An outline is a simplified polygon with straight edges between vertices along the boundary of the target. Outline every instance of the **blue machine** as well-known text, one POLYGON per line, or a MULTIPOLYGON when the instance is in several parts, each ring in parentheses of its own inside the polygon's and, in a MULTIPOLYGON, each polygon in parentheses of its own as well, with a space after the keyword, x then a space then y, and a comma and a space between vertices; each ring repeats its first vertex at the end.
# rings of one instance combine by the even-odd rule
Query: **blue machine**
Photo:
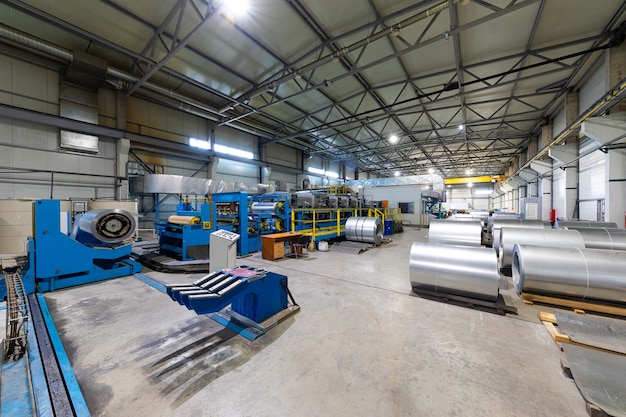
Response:
POLYGON ((205 196, 205 201, 195 209, 186 197, 177 205, 176 216, 171 216, 166 223, 159 223, 159 245, 161 253, 186 261, 202 259, 207 259, 209 254, 210 234, 217 230, 226 230, 239 234, 240 238, 237 243, 237 256, 244 256, 261 249, 261 236, 264 234, 281 232, 289 229, 291 214, 291 195, 286 192, 270 193, 258 196, 250 196, 245 192, 226 192, 205 196), (180 218, 181 224, 174 223, 180 218))
POLYGON ((208 250, 208 246, 210 242, 210 234, 216 230, 216 212, 215 205, 208 202, 201 204, 199 211, 194 211, 186 200, 177 206, 177 218, 185 217, 190 219, 189 224, 178 224, 171 221, 159 225, 159 245, 161 253, 167 254, 185 261, 196 259, 207 259, 209 254, 208 250))
POLYGON ((141 271, 141 265, 129 258, 132 250, 132 244, 122 242, 134 233, 136 225, 133 215, 123 210, 113 209, 95 210, 76 217, 71 237, 61 231, 60 200, 36 200, 33 205, 33 236, 28 241, 28 260, 24 267, 24 288, 27 293, 49 291, 133 274, 141 271))
POLYGON ((184 285, 178 284, 165 285, 167 294, 174 300, 199 314, 207 314, 222 324, 235 330, 252 329, 252 336, 242 335, 253 340, 270 327, 263 327, 259 324, 273 317, 276 324, 281 320, 298 311, 299 307, 295 305, 288 308, 288 289, 286 276, 258 269, 243 266, 235 269, 224 269, 211 273, 192 283, 184 285), (232 309, 226 313, 218 313, 230 304, 232 309))

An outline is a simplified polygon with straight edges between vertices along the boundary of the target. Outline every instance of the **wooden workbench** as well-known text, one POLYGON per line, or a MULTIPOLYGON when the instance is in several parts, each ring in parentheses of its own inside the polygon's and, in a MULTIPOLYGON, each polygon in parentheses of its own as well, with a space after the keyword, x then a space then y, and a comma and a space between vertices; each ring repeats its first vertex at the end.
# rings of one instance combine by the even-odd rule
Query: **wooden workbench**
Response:
POLYGON ((293 243, 296 243, 302 235, 301 233, 293 232, 286 232, 280 233, 262 235, 262 259, 275 260, 284 257, 284 250, 285 242, 289 242, 292 252, 293 250, 293 243))

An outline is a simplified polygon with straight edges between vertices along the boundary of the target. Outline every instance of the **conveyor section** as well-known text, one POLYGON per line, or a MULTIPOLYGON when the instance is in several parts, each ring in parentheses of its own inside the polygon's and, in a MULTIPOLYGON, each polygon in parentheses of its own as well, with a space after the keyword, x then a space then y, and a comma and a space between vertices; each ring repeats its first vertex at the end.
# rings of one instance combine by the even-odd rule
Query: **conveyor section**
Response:
POLYGON ((192 283, 184 285, 175 284, 166 286, 168 295, 174 300, 199 314, 205 314, 217 312, 232 304, 232 311, 258 323, 287 308, 287 277, 282 275, 258 269, 245 267, 241 267, 233 269, 224 269, 213 272, 192 283))

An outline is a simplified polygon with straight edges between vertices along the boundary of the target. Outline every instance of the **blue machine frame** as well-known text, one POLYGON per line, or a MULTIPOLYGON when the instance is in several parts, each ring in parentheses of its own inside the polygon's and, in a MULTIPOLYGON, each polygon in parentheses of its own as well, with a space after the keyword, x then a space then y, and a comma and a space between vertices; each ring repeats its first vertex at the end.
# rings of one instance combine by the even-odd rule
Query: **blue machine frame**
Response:
POLYGON ((261 235, 288 230, 291 216, 291 197, 289 193, 283 192, 270 193, 257 196, 250 196, 245 192, 224 192, 205 197, 206 201, 201 204, 198 210, 195 210, 186 198, 178 204, 176 214, 180 216, 200 217, 199 224, 180 225, 167 222, 158 224, 160 249, 164 253, 169 254, 184 261, 208 258, 208 245, 210 245, 210 234, 218 229, 227 230, 239 234, 240 238, 237 244, 237 256, 244 256, 261 249, 261 235), (277 203, 280 210, 272 211, 258 211, 253 208, 254 203, 277 203))
POLYGON ((36 291, 43 292, 134 274, 141 271, 141 265, 129 258, 132 250, 132 243, 116 243, 84 244, 68 236, 61 231, 61 213, 59 200, 36 200, 33 205, 33 237, 28 239, 28 260, 24 267, 24 286, 27 293, 36 291))

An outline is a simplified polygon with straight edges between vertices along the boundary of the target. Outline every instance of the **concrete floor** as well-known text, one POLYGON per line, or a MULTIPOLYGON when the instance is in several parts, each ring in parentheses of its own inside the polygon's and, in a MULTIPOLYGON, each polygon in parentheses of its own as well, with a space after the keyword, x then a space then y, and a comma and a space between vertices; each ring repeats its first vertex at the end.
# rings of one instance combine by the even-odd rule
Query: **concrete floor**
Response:
MULTIPOLYGON (((525 306, 510 288, 501 290, 506 302, 520 308, 520 316, 502 316, 412 296, 407 265, 412 241, 426 241, 427 229, 407 228, 404 233, 393 235, 393 241, 359 255, 312 251, 310 258, 266 261, 257 253, 239 260, 239 264, 263 267, 288 276, 290 289, 303 310, 252 343, 204 316, 197 316, 137 279, 130 277, 49 293, 45 295, 93 416, 366 416, 587 416, 583 400, 573 382, 561 372, 559 351, 535 315, 548 307, 525 306)), ((150 273, 167 282, 188 282, 200 275, 180 276, 150 273)))

